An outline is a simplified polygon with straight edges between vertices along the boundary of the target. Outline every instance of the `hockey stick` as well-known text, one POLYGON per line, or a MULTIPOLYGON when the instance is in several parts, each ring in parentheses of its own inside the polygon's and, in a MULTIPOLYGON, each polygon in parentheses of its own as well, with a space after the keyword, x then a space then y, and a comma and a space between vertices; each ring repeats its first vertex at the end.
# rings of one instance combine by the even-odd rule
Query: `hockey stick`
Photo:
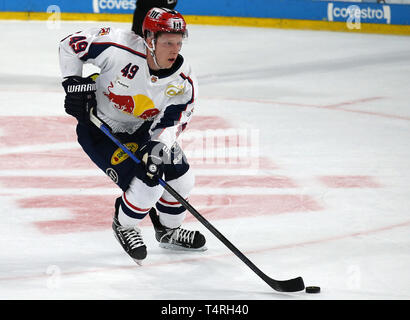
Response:
MULTIPOLYGON (((175 198, 179 202, 212 233, 226 246, 254 272, 271 287, 275 290, 281 292, 294 292, 303 290, 305 288, 303 278, 299 277, 287 280, 276 280, 271 278, 264 273, 253 263, 208 221, 176 191, 165 181, 159 177, 159 184, 175 198)), ((95 125, 104 133, 134 161, 138 164, 142 162, 125 146, 117 139, 111 131, 110 128, 93 113, 93 109, 90 110, 90 120, 95 125)))

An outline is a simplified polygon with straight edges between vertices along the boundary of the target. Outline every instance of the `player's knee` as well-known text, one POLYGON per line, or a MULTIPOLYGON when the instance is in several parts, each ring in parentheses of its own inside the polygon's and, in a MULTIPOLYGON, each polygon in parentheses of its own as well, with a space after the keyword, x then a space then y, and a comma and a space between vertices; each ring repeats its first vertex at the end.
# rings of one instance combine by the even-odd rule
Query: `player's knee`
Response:
POLYGON ((147 185, 141 180, 135 177, 132 180, 129 187, 125 193, 127 198, 129 202, 137 207, 144 208, 152 208, 161 196, 163 192, 163 186, 158 185, 151 187, 147 185))
MULTIPOLYGON (((175 179, 167 181, 167 183, 179 193, 182 197, 186 198, 194 187, 195 183, 195 176, 192 171, 193 170, 189 170, 181 176, 175 179)), ((172 195, 165 195, 166 198, 168 198, 172 195)))

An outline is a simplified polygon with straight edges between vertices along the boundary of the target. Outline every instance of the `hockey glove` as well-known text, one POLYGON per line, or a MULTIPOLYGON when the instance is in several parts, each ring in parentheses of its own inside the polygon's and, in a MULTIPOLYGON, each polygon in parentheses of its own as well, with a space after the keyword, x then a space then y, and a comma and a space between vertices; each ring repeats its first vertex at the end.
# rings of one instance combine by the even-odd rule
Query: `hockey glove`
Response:
POLYGON ((164 165, 169 164, 170 160, 170 151, 168 147, 164 144, 160 142, 156 141, 149 141, 144 145, 143 145, 139 151, 140 157, 144 165, 146 170, 146 174, 150 180, 157 182, 158 178, 162 178, 164 171, 164 165))
POLYGON ((75 117, 80 122, 84 122, 89 119, 89 115, 90 109, 96 107, 96 95, 95 97, 96 86, 95 81, 90 77, 84 78, 77 76, 70 76, 65 79, 62 84, 66 93, 64 104, 65 112, 75 117))

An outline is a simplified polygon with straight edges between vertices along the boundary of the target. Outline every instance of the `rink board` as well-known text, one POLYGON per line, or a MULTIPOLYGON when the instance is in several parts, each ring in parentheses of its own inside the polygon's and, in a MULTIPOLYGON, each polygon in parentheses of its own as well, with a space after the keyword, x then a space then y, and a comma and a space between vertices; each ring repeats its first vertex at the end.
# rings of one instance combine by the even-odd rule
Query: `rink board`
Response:
MULTIPOLYGON (((176 8, 185 14, 189 24, 221 25, 240 26, 268 27, 290 29, 303 29, 341 31, 372 33, 401 34, 406 35, 410 34, 410 5, 368 3, 297 0, 281 0, 277 1, 259 0, 252 1, 240 0, 234 2, 229 0, 221 1, 214 0, 205 2, 197 0, 190 1, 180 1, 176 8)), ((102 21, 131 22, 135 4, 135 0, 115 0, 73 1, 59 0, 50 5, 49 1, 24 1, 0 4, 0 19, 55 20, 83 20, 102 21)))

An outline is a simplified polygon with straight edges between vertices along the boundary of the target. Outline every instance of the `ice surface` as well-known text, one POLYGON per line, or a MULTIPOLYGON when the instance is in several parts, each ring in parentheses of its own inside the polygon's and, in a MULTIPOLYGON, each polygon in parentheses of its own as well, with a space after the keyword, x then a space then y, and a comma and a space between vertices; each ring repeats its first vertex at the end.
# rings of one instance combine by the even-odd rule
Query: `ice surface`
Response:
MULTIPOLYGON (((114 199, 121 193, 84 155, 76 142, 74 121, 64 113, 57 52, 59 39, 90 26, 108 26, 130 28, 129 24, 110 23, 63 22, 56 30, 42 22, 0 21, 2 35, 0 69, 0 299, 216 299, 221 300, 244 299, 256 300, 303 299, 410 299, 410 113, 409 106, 410 42, 408 37, 382 35, 209 26, 190 26, 190 37, 183 49, 184 56, 191 61, 199 80, 200 96, 195 118, 182 141, 197 176, 197 184, 189 202, 271 278, 282 279, 303 276, 306 285, 318 285, 323 289, 319 295, 309 295, 303 292, 284 294, 274 292, 189 213, 184 227, 198 229, 206 235, 209 250, 203 253, 171 252, 158 247, 150 223, 144 220, 143 231, 149 254, 142 267, 137 266, 121 249, 110 230, 114 199), (222 137, 210 151, 201 144, 212 136, 222 137), (205 163, 203 152, 214 152, 218 160, 205 163), (235 141, 227 150, 223 142, 227 139, 235 141), (226 159, 226 150, 238 157, 226 159)), ((86 66, 86 73, 94 69, 86 66)))

